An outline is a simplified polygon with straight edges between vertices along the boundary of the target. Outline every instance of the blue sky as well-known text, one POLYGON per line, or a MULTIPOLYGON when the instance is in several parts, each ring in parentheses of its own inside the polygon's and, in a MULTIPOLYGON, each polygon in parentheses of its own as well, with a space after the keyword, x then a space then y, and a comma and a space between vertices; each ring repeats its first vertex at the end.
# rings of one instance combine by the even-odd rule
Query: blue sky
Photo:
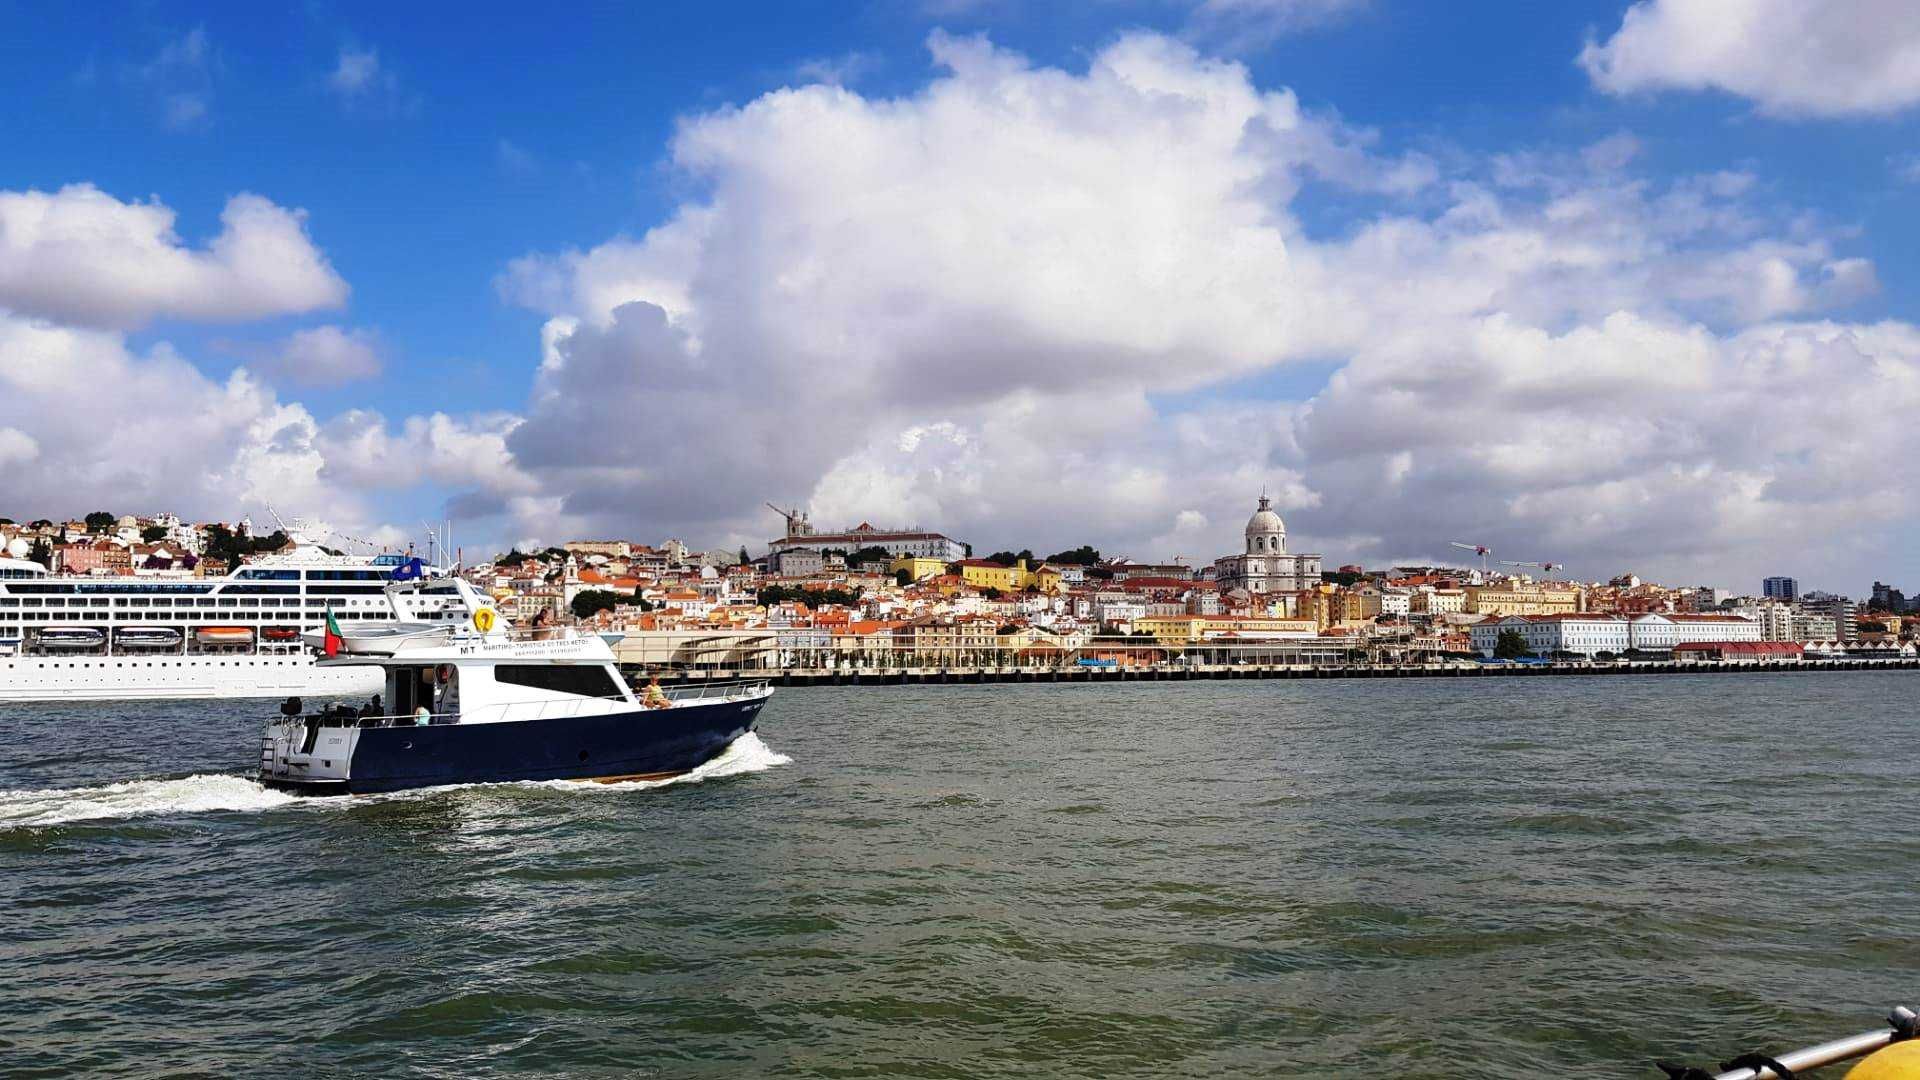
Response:
MULTIPOLYGON (((1920 124, 1898 87, 1862 108, 1786 105, 1740 92, 1740 73, 1698 72, 1662 53, 1671 70, 1622 91, 1579 62, 1582 48, 1622 32, 1624 1, 1453 5, 1383 0, 1123 0, 1077 5, 949 1, 924 4, 607 5, 577 10, 308 4, 297 8, 9 5, 0 87, 1 190, 50 192, 86 183, 125 203, 150 200, 173 210, 179 245, 199 249, 220 233, 223 207, 242 191, 303 212, 307 237, 352 292, 343 308, 294 304, 256 318, 209 319, 165 311, 118 330, 136 357, 165 346, 219 384, 303 328, 334 325, 378 343, 379 377, 318 385, 272 384, 279 404, 298 403, 320 427, 349 409, 375 410, 398 430, 408 416, 538 415, 542 325, 591 313, 520 306, 497 285, 511 263, 639 238, 730 185, 728 170, 674 163, 675 134, 784 88, 838 81, 874 117, 895 101, 914 107, 948 71, 929 51, 930 34, 980 35, 1030 68, 1080 78, 1125 36, 1144 31, 1205 63, 1236 63, 1257 92, 1293 91, 1302 109, 1377 162, 1424 161, 1432 179, 1414 186, 1306 179, 1275 204, 1296 244, 1337 248, 1388 216, 1439 223, 1467 183, 1488 183, 1501 161, 1529 155, 1550 172, 1611 136, 1632 139, 1632 182, 1658 190, 1704 174, 1740 173, 1750 186, 1737 197, 1748 224, 1672 243, 1723 254, 1758 237, 1825 245, 1800 266, 1812 282, 1836 258, 1870 262, 1875 284, 1789 307, 1665 308, 1661 296, 1622 300, 1727 337, 1782 318, 1864 324, 1920 316, 1919 183, 1904 175, 1920 124)), ((1244 509, 1225 494, 1266 468, 1276 489, 1295 489, 1294 531, 1342 561, 1445 555, 1353 508, 1344 452, 1317 451, 1295 411, 1367 347, 1341 335, 1325 343, 1275 345, 1272 357, 1229 355, 1218 368, 1193 360, 1195 375, 1127 383, 1110 402, 1052 401, 1061 413, 1151 411, 1141 422, 1175 440, 1182 422, 1225 423, 1207 410, 1259 406, 1294 434, 1273 439, 1251 470, 1225 469, 1206 504, 1180 505, 1163 480, 1119 501, 1142 519, 1090 511, 1082 534, 1018 507, 991 516, 960 509, 969 487, 927 498, 964 467, 858 460, 854 438, 764 492, 745 483, 697 514, 665 512, 658 487, 632 490, 630 516, 611 512, 620 483, 536 468, 517 492, 558 496, 566 525, 733 545, 774 527, 753 515, 761 497, 819 502, 825 511, 907 518, 935 514, 983 547, 1094 541, 1149 556, 1153 546, 1231 545, 1244 509), (868 477, 852 491, 833 478, 868 477)), ((358 530, 476 507, 471 533, 498 543, 533 537, 533 522, 500 509, 505 493, 472 498, 472 474, 426 472, 417 482, 364 490, 358 530)), ((1782 571, 1862 592, 1860 576, 1879 564, 1920 574, 1896 542, 1912 518, 1905 507, 1844 520, 1878 539, 1840 543, 1782 571)), ((901 433, 953 424, 958 455, 995 452, 985 433, 1019 401, 972 396, 912 411, 896 401, 848 402, 850 430, 869 414, 901 433)), ((1573 534, 1553 539, 1593 576, 1632 565, 1702 575, 1724 565, 1732 585, 1760 566, 1755 549, 1618 551, 1573 534)), ((1511 547, 1532 543, 1542 488, 1485 525, 1511 547)), ((1729 2, 1774 20, 1808 6, 1827 19, 1871 18, 1874 3, 1729 2)), ((1532 320, 1555 335, 1598 321, 1603 314, 1564 304, 1532 320)), ((1051 332, 1017 348, 1041 367, 1079 348, 1051 332)), ((1750 479, 1796 465, 1790 453, 1736 468, 1750 479)), ((1179 346, 1167 362, 1176 369, 1214 346, 1179 346)), ((1696 451, 1704 435, 1669 431, 1677 450, 1696 451)), ((98 497, 165 490, 103 483, 98 497)), ((682 472, 699 496, 728 487, 682 472)), ((675 329, 700 324, 668 307, 675 329)), ((1085 347, 1130 349, 1097 335, 1085 347)), ((1738 534, 1732 510, 1715 523, 1738 534)))

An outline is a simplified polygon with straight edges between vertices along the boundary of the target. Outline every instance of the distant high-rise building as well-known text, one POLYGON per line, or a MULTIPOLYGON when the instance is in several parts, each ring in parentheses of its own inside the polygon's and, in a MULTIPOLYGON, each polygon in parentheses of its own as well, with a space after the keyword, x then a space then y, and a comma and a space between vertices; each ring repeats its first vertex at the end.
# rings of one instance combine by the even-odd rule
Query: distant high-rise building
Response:
POLYGON ((1762 597, 1791 602, 1798 597, 1797 579, 1784 576, 1774 576, 1763 579, 1762 597))

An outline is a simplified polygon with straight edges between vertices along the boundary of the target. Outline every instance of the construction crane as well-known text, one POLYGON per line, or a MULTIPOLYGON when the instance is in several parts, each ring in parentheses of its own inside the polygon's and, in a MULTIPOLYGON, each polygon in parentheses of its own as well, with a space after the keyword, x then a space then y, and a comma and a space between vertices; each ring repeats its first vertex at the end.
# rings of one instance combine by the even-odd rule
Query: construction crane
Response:
POLYGON ((1474 552, 1482 559, 1482 573, 1484 578, 1488 571, 1488 558, 1493 552, 1489 546, 1477 544, 1473 544, 1456 541, 1449 541, 1451 547, 1474 552))
POLYGON ((785 519, 787 527, 785 535, 789 538, 811 535, 814 531, 807 518, 807 512, 801 509, 785 510, 769 502, 764 505, 785 519))
POLYGON ((1551 578, 1552 573, 1557 570, 1565 570, 1565 564, 1542 561, 1503 561, 1503 565, 1515 567, 1527 567, 1540 569, 1547 577, 1551 578))

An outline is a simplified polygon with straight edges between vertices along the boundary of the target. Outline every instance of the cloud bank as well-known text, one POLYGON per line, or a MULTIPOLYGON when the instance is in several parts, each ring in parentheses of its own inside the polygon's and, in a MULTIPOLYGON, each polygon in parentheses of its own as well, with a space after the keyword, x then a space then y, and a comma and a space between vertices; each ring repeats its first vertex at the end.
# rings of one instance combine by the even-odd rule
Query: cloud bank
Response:
POLYGON ((1824 317, 1875 292, 1874 268, 1814 224, 1765 209, 1754 176, 1731 172, 1654 182, 1634 174, 1630 135, 1575 153, 1518 152, 1458 169, 1379 148, 1376 138, 1165 36, 1129 35, 1093 57, 1084 73, 1039 67, 982 39, 932 36, 937 78, 906 98, 875 98, 827 84, 787 90, 684 121, 671 160, 703 193, 647 235, 517 261, 501 277, 502 294, 548 314, 537 386, 507 445, 516 463, 590 532, 679 532, 715 543, 762 542, 777 524, 753 511, 765 497, 809 502, 819 520, 921 521, 986 545, 1096 543, 1143 557, 1228 551, 1261 484, 1275 491, 1297 539, 1346 562, 1438 557, 1460 535, 1595 574, 1624 568, 1732 584, 1783 558, 1783 536, 1837 562, 1856 556, 1869 534, 1916 509, 1895 485, 1832 483, 1864 458, 1906 452, 1914 440, 1896 418, 1915 393, 1915 331, 1903 324, 1854 325, 1824 317), (1294 207, 1309 186, 1385 205, 1339 237, 1310 236, 1294 207), (1292 364, 1332 369, 1324 389, 1303 399, 1260 389, 1292 364))

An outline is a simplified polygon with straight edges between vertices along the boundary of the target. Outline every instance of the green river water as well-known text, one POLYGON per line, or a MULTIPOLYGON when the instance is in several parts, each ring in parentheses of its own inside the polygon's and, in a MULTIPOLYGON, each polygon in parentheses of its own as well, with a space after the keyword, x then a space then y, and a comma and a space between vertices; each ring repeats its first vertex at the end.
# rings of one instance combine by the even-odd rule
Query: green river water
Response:
POLYGON ((1920 943, 1911 918, 1920 877, 1920 721, 1908 673, 805 689, 778 691, 753 735, 696 777, 656 786, 502 785, 345 800, 293 800, 245 780, 269 702, 0 706, 0 1076, 1611 1077, 1657 1077, 1653 1057, 1706 1061, 1867 1030, 1896 1002, 1920 1003, 1920 943))

